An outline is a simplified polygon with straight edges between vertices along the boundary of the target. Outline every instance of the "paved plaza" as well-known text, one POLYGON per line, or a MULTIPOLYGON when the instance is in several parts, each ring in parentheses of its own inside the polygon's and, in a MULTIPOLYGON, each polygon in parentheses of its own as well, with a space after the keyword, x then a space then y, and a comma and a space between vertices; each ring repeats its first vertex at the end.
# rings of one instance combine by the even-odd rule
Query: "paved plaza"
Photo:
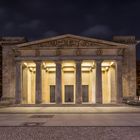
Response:
POLYGON ((21 114, 36 113, 34 114, 42 113, 46 113, 51 114, 49 113, 60 114, 74 114, 72 113, 81 114, 93 114, 100 113, 98 114, 105 113, 140 113, 140 107, 129 106, 125 105, 114 105, 116 106, 110 105, 112 106, 84 106, 80 107, 70 106, 61 107, 53 106, 41 106, 37 107, 33 106, 18 106, 4 107, 0 107, 0 114, 4 113, 15 114, 21 114))
POLYGON ((118 107, 6 107, 0 108, 0 126, 140 126, 140 108, 138 107, 120 106, 118 107))
POLYGON ((105 107, 6 107, 2 106, 4 107, 0 107, 0 139, 5 140, 40 140, 38 139, 45 140, 123 140, 121 139, 130 140, 140 140, 140 108, 138 107, 123 106, 105 107))
POLYGON ((140 132, 140 127, 0 127, 0 136, 1 140, 139 140, 140 132))

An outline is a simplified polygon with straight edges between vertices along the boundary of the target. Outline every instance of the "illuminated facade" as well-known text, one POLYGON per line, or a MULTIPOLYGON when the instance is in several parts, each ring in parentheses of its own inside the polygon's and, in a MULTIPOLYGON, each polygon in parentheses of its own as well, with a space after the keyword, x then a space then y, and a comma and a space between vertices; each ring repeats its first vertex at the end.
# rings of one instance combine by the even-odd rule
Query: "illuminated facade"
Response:
POLYGON ((97 103, 102 104, 121 103, 124 96, 125 97, 135 97, 136 93, 136 64, 135 47, 136 43, 135 38, 131 36, 119 37, 114 37, 114 41, 108 41, 72 35, 68 34, 49 38, 36 41, 28 42, 23 38, 3 38, 2 44, 3 50, 3 94, 2 99, 10 102, 18 104, 95 104, 97 103))

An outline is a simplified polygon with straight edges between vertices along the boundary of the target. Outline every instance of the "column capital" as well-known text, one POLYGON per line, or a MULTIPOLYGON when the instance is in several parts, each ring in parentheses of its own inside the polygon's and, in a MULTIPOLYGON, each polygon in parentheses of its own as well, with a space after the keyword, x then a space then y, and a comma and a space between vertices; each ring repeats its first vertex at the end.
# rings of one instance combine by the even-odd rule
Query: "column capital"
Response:
POLYGON ((95 64, 101 64, 103 61, 104 60, 95 60, 95 64))
POLYGON ((42 60, 35 60, 34 63, 38 64, 42 63, 42 60))
POLYGON ((62 64, 62 61, 60 60, 55 60, 54 62, 57 64, 62 64))
POLYGON ((122 64, 122 60, 116 60, 114 61, 118 64, 122 64))
POLYGON ((15 61, 15 63, 19 65, 22 64, 22 61, 15 61))
POLYGON ((82 63, 83 60, 75 60, 76 65, 77 64, 82 63))

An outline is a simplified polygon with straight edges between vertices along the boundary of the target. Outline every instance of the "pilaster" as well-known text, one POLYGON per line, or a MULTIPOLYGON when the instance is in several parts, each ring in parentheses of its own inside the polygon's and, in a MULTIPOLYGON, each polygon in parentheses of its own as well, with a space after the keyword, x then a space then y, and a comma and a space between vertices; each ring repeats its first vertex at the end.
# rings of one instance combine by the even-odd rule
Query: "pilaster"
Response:
POLYGON ((17 61, 16 64, 16 87, 15 98, 15 102, 16 104, 20 104, 21 102, 22 86, 22 63, 19 61, 17 61))

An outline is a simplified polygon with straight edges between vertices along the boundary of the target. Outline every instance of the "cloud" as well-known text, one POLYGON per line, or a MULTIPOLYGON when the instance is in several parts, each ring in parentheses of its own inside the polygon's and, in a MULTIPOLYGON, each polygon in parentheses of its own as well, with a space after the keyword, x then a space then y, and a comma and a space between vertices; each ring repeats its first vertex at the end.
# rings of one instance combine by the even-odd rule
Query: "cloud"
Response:
POLYGON ((40 20, 31 20, 31 21, 20 24, 20 26, 18 27, 28 29, 30 30, 33 30, 39 27, 41 23, 40 20))
POLYGON ((48 37, 57 36, 59 34, 57 32, 52 30, 49 30, 45 32, 43 36, 44 37, 48 37))
POLYGON ((94 26, 89 28, 82 32, 82 35, 89 36, 102 37, 100 38, 104 37, 102 38, 107 38, 111 36, 112 36, 112 31, 108 26, 104 25, 96 25, 94 26))

